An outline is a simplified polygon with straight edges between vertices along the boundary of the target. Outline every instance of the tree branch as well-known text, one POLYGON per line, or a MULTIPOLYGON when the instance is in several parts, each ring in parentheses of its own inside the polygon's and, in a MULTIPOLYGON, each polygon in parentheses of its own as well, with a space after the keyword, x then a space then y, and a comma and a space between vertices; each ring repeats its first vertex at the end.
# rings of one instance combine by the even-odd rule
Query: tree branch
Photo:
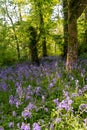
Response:
POLYGON ((71 0, 69 4, 69 8, 71 9, 71 16, 70 17, 72 18, 74 14, 77 19, 78 19, 86 7, 87 5, 87 0, 81 0, 75 1, 77 0, 71 0))

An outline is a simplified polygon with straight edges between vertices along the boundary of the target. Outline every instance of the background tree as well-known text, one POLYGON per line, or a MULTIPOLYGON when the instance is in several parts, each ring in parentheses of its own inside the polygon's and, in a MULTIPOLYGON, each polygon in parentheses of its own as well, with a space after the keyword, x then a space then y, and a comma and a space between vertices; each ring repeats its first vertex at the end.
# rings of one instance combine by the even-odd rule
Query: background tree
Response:
POLYGON ((47 39, 49 33, 50 25, 51 17, 54 4, 55 6, 57 2, 56 0, 52 1, 46 0, 48 1, 44 1, 42 0, 41 1, 35 0, 37 1, 33 0, 34 4, 33 2, 33 7, 32 8, 34 9, 33 12, 34 10, 33 17, 36 18, 36 26, 38 27, 39 35, 39 42, 42 49, 42 56, 47 56, 47 49, 48 51, 47 44, 48 44, 47 39))
MULTIPOLYGON (((14 35, 14 38, 16 43, 16 47, 17 51, 18 59, 20 59, 20 51, 18 39, 16 32, 16 30, 12 17, 9 12, 8 10, 8 6, 12 5, 11 4, 11 2, 7 3, 5 0, 5 4, 4 2, 5 6, 4 10, 7 16, 10 21, 14 35)), ((15 9, 14 5, 13 6, 15 9)))
POLYGON ((44 12, 42 8, 43 4, 43 3, 39 1, 40 2, 37 2, 38 11, 39 15, 39 21, 40 23, 39 28, 40 34, 39 34, 42 40, 42 47, 43 57, 47 56, 47 52, 46 39, 46 35, 45 30, 46 32, 44 25, 45 27, 44 23, 43 12, 44 12))

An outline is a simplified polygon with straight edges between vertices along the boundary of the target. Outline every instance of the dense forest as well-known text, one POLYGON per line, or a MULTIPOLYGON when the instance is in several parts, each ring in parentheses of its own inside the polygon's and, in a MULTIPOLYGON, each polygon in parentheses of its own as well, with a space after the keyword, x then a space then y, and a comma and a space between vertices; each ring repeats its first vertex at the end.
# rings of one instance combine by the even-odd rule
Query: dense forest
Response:
POLYGON ((87 0, 30 0, 0 0, 0 130, 87 130, 87 73, 87 0))
POLYGON ((26 0, 27 1, 21 0, 5 0, 0 2, 0 55, 0 65, 10 64, 14 63, 18 61, 26 60, 30 60, 33 62, 39 63, 39 59, 42 57, 50 56, 55 55, 60 55, 64 57, 66 57, 66 68, 69 70, 76 67, 76 64, 78 55, 82 57, 83 56, 87 57, 86 51, 87 51, 86 41, 87 41, 86 35, 87 31, 86 27, 87 17, 86 1, 84 1, 78 0, 80 1, 76 2, 73 0, 70 3, 66 0, 62 0, 58 1, 58 0, 51 1, 47 0, 43 1, 31 0, 30 1, 26 0))

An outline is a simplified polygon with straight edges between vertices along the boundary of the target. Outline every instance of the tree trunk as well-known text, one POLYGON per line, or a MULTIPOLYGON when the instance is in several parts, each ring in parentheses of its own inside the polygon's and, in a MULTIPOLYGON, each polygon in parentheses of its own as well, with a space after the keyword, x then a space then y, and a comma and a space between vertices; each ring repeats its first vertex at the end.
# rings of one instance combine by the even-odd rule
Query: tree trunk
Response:
POLYGON ((22 5, 18 4, 18 8, 19 18, 20 23, 22 20, 21 8, 21 6, 22 5))
POLYGON ((18 39, 15 33, 16 32, 14 32, 16 44, 17 51, 18 61, 20 58, 20 50, 19 46, 18 39))
POLYGON ((47 51, 46 42, 46 38, 45 36, 42 42, 43 52, 43 57, 46 57, 47 55, 47 51))
POLYGON ((66 63, 66 67, 67 71, 70 71, 76 68, 77 66, 78 49, 78 45, 77 34, 77 20, 80 16, 86 7, 87 5, 87 0, 77 0, 79 1, 74 0, 70 0, 69 2, 68 0, 68 50, 66 63))
POLYGON ((42 40, 42 49, 43 57, 47 56, 47 52, 46 39, 45 30, 44 25, 43 12, 42 14, 41 3, 39 1, 37 5, 38 5, 39 14, 40 24, 40 30, 39 28, 40 32, 40 36, 42 40))
POLYGON ((37 47, 35 46, 30 46, 30 50, 31 58, 32 63, 37 63, 35 64, 39 65, 39 60, 38 56, 37 47))
POLYGON ((77 63, 78 51, 78 47, 77 32, 77 19, 74 13, 72 18, 71 16, 70 18, 71 14, 71 10, 69 8, 68 13, 68 18, 69 16, 68 23, 68 50, 67 57, 66 68, 69 72, 70 71, 76 68, 77 63))
POLYGON ((87 8, 85 8, 85 13, 84 11, 85 15, 85 33, 84 38, 84 42, 87 43, 87 8))
POLYGON ((64 51, 63 56, 66 57, 67 53, 68 39, 68 5, 67 0, 63 0, 63 7, 64 21, 64 26, 63 24, 64 28, 64 51))
POLYGON ((14 38, 16 42, 17 55, 19 61, 20 57, 20 51, 18 39, 16 33, 16 32, 13 21, 10 15, 9 14, 8 9, 6 3, 5 4, 6 8, 6 12, 9 19, 11 23, 14 34, 14 38))
POLYGON ((32 26, 30 26, 28 32, 29 30, 30 35, 29 36, 30 40, 29 38, 29 46, 30 50, 31 60, 32 62, 37 64, 38 66, 39 64, 38 52, 37 47, 37 33, 36 29, 32 26))

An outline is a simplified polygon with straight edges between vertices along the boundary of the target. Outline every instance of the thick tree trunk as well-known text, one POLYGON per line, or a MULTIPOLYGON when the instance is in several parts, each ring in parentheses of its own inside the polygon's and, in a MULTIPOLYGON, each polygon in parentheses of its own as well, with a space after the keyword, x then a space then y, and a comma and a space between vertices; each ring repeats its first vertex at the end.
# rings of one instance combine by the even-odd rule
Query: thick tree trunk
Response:
POLYGON ((37 47, 37 33, 36 29, 32 26, 30 26, 29 29, 29 34, 30 32, 29 39, 30 37, 29 42, 29 46, 30 50, 31 60, 32 62, 37 64, 38 66, 39 64, 38 52, 37 47))
MULTIPOLYGON (((75 69, 77 64, 78 51, 78 47, 77 32, 77 19, 75 15, 73 15, 75 16, 71 18, 73 19, 69 19, 68 24, 68 51, 67 56, 66 69, 69 71, 75 69)), ((69 17, 71 12, 69 10, 68 15, 69 17)))
POLYGON ((66 63, 66 67, 67 71, 70 71, 76 68, 77 64, 78 51, 78 47, 77 32, 77 20, 80 16, 86 7, 87 5, 87 0, 77 0, 79 1, 74 0, 70 0, 68 4, 68 50, 66 63))
POLYGON ((31 58, 32 63, 37 63, 35 64, 39 65, 39 61, 37 48, 36 46, 30 46, 30 50, 31 58))

